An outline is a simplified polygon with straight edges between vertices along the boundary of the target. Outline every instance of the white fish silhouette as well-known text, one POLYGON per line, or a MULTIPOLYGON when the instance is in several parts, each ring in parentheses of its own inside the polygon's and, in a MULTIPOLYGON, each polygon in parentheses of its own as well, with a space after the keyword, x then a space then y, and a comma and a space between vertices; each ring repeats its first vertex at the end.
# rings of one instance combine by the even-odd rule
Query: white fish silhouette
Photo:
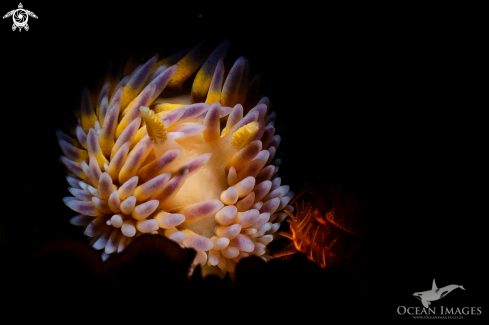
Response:
POLYGON ((414 293, 413 295, 422 302, 423 306, 427 308, 429 307, 431 301, 435 301, 440 299, 442 298, 455 289, 458 288, 465 290, 464 286, 458 285, 450 285, 440 288, 437 287, 434 278, 432 288, 430 291, 418 292, 414 293))

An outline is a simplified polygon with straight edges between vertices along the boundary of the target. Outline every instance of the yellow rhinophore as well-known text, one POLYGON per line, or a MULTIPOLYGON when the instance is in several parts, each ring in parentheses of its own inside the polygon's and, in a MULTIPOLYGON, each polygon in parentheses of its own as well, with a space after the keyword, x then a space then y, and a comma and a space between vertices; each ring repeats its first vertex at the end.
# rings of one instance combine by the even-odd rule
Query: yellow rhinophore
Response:
POLYGON ((146 129, 149 137, 155 146, 162 144, 166 141, 167 137, 167 133, 166 128, 163 122, 155 113, 155 112, 144 106, 139 107, 146 125, 146 129))
POLYGON ((234 133, 231 140, 231 144, 238 150, 245 147, 245 146, 249 144, 258 130, 259 126, 258 122, 254 121, 254 122, 249 123, 240 128, 236 131, 234 133))

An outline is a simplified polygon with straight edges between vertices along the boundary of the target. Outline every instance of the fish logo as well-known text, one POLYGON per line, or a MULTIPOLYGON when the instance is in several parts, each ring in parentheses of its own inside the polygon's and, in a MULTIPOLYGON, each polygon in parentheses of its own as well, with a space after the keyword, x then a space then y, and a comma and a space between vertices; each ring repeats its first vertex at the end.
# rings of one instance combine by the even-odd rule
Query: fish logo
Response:
POLYGON ((12 26, 12 30, 14 31, 18 28, 20 33, 23 27, 27 32, 29 29, 29 27, 27 23, 28 19, 29 15, 30 16, 37 19, 38 17, 31 11, 23 9, 23 7, 22 3, 19 3, 18 8, 10 11, 6 14, 3 17, 3 19, 7 18, 11 16, 12 16, 14 24, 12 26))
POLYGON ((430 306, 430 302, 438 300, 442 298, 452 291, 457 288, 466 289, 461 285, 448 285, 444 287, 440 288, 436 287, 435 278, 433 281, 432 288, 430 291, 418 292, 414 293, 413 296, 421 301, 424 307, 427 308, 430 306))

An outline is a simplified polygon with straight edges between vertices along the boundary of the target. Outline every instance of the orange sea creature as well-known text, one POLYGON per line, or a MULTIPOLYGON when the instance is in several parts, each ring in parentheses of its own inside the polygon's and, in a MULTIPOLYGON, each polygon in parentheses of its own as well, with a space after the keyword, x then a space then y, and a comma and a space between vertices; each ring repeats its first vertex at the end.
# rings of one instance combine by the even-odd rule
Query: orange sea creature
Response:
POLYGON ((351 265, 362 258, 362 249, 365 238, 363 211, 355 195, 343 196, 340 186, 337 191, 330 188, 329 193, 323 184, 318 188, 307 185, 307 189, 297 196, 291 204, 295 203, 295 213, 286 209, 290 231, 280 231, 279 234, 291 240, 287 245, 273 255, 276 257, 282 257, 300 252, 304 254, 312 261, 316 262, 323 268, 329 265, 342 266, 351 265), (309 191, 312 199, 302 199, 300 203, 295 201, 309 191))

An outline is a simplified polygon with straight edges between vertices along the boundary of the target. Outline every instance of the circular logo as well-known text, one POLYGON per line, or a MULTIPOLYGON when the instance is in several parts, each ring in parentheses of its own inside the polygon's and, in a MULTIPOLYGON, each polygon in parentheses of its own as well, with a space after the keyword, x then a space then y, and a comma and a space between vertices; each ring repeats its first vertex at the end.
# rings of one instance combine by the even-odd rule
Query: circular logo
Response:
POLYGON ((13 15, 13 19, 14 23, 17 27, 24 27, 27 23, 28 19, 28 15, 25 10, 21 9, 16 9, 13 15))

